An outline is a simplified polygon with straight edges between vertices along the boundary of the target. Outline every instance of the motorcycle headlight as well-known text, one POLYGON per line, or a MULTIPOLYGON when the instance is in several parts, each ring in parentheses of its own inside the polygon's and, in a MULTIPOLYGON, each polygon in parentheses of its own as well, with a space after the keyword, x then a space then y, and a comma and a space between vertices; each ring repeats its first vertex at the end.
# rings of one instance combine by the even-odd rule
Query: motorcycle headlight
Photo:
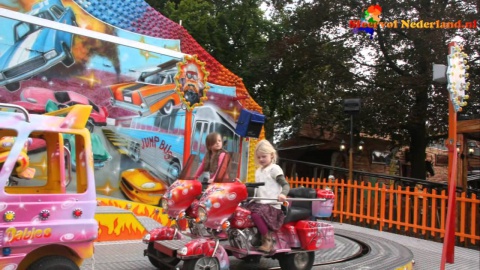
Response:
POLYGON ((184 248, 179 249, 177 252, 178 255, 182 255, 183 256, 187 255, 188 251, 188 248, 186 247, 182 247, 184 248))
POLYGON ((202 223, 200 222, 205 222, 207 219, 207 212, 205 208, 201 206, 200 206, 197 211, 197 216, 196 221, 202 223))
POLYGON ((163 198, 162 198, 160 202, 160 205, 163 210, 163 211, 167 211, 168 209, 168 203, 167 199, 163 198))
POLYGON ((142 238, 144 239, 142 239, 144 243, 149 243, 149 242, 151 238, 151 237, 150 233, 148 233, 142 238))
POLYGON ((50 50, 52 51, 49 51, 44 54, 44 58, 48 60, 54 58, 56 55, 57 57, 57 52, 54 50, 50 50))

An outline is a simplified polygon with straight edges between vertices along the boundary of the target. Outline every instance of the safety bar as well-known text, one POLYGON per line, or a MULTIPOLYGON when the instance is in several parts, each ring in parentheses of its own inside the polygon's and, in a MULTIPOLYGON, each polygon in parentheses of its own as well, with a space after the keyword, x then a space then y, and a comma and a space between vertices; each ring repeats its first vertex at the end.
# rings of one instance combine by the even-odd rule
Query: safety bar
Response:
MULTIPOLYGON (((286 200, 289 201, 326 201, 326 198, 311 198, 313 199, 307 198, 291 198, 287 197, 286 200)), ((279 200, 271 198, 265 197, 248 197, 247 200, 268 200, 277 201, 279 200)))
POLYGON ((15 109, 17 112, 17 110, 21 112, 25 115, 26 121, 26 122, 30 122, 29 118, 29 114, 27 110, 23 107, 18 105, 4 103, 0 103, 0 107, 9 108, 15 109))

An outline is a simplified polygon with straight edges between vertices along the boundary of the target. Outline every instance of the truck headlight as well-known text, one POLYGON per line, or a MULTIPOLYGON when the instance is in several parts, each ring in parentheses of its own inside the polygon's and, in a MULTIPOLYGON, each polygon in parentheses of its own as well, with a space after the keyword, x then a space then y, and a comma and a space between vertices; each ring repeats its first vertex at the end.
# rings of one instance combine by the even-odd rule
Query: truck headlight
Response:
POLYGON ((57 52, 54 50, 50 50, 52 51, 49 51, 44 54, 44 58, 48 60, 49 60, 57 56, 57 52))
POLYGON ((13 144, 14 143, 7 141, 9 142, 4 142, 2 143, 2 147, 7 148, 11 148, 13 144))
POLYGON ((202 223, 206 221, 207 219, 207 212, 205 208, 201 206, 200 205, 197 211, 197 216, 196 221, 200 223, 202 223))
POLYGON ((151 189, 155 188, 156 184, 155 186, 155 183, 151 182, 148 182, 143 184, 140 186, 144 189, 151 189))

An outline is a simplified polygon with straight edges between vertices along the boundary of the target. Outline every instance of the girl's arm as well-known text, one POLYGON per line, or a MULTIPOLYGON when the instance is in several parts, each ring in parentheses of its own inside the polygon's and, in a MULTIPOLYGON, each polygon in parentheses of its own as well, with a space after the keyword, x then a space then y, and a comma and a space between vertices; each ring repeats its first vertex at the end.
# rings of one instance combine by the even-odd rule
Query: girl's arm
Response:
POLYGON ((276 180, 279 185, 283 187, 282 188, 281 194, 285 196, 287 196, 289 191, 290 191, 290 187, 283 174, 276 176, 276 180))

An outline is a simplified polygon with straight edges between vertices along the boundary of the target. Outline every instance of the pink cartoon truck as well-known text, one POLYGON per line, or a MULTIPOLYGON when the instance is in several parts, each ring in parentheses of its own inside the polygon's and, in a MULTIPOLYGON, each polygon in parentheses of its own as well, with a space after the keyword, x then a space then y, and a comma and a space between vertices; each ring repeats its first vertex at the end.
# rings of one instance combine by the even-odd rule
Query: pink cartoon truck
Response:
POLYGON ((85 127, 92 108, 88 105, 77 105, 51 113, 53 115, 38 115, 30 114, 22 107, 11 104, 0 104, 0 240, 0 269, 25 269, 29 270, 78 269, 84 260, 93 256, 94 242, 98 234, 98 224, 94 217, 96 206, 96 199, 92 150, 90 140, 90 133, 85 127), (70 152, 64 146, 63 136, 67 134, 75 136, 77 166, 73 174, 70 165, 70 152), (28 144, 34 140, 44 140, 46 146, 44 151, 27 154, 28 144))

